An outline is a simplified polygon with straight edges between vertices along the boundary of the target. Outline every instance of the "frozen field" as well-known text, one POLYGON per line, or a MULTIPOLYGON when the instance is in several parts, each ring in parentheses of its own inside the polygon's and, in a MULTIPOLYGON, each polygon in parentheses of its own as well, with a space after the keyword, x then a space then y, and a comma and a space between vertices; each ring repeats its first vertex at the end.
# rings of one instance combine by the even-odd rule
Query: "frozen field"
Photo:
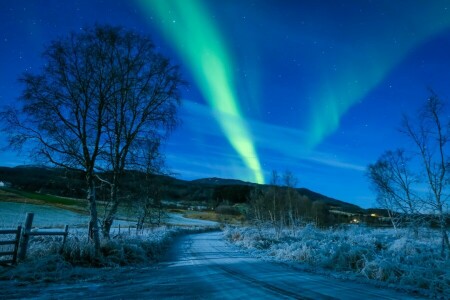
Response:
POLYGON ((33 226, 40 227, 60 227, 65 225, 74 226, 79 226, 86 225, 88 221, 88 216, 70 211, 49 206, 23 203, 4 202, 0 202, 0 227, 7 228, 14 227, 21 225, 25 222, 25 217, 27 212, 34 212, 33 226))
MULTIPOLYGON (((24 224, 26 212, 34 212, 35 216, 34 217, 33 226, 38 227, 61 227, 65 225, 80 227, 84 227, 88 222, 89 216, 50 206, 23 203, 5 202, 0 202, 0 228, 9 228, 24 224)), ((193 226, 214 226, 218 223, 211 221, 192 219, 186 218, 179 214, 170 213, 166 223, 170 225, 193 226)), ((119 225, 123 226, 134 226, 136 222, 121 220, 114 220, 114 227, 119 225)))

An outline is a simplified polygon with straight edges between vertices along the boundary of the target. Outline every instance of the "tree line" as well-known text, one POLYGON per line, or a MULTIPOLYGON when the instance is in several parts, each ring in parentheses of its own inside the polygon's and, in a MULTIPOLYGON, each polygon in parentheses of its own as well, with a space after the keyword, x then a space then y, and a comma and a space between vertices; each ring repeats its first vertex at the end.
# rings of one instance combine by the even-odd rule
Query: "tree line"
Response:
POLYGON ((296 190, 297 180, 291 171, 287 171, 281 175, 276 171, 272 171, 271 181, 268 188, 255 188, 251 191, 248 201, 250 209, 247 213, 247 218, 257 226, 268 225, 275 229, 278 238, 284 228, 289 228, 295 233, 296 230, 307 223, 314 223, 317 227, 325 226, 332 223, 329 213, 328 205, 321 201, 311 201, 311 199, 301 194, 296 190))

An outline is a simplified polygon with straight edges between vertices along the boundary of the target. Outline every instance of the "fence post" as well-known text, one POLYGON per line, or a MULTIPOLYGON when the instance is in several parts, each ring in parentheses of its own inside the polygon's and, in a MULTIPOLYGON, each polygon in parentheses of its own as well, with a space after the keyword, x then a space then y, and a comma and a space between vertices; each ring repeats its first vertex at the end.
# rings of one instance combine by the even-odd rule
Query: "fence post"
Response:
POLYGON ((20 241, 19 251, 18 256, 18 260, 20 261, 25 259, 26 255, 29 238, 29 234, 31 230, 33 220, 34 216, 34 213, 27 213, 26 216, 25 226, 23 231, 22 233, 22 237, 20 241))
POLYGON ((63 251, 66 241, 68 234, 68 225, 65 225, 64 229, 63 238, 62 244, 59 252, 61 255, 63 252, 63 251))
POLYGON ((18 252, 20 239, 22 230, 22 226, 19 225, 17 229, 15 240, 14 248, 14 252, 12 260, 13 265, 14 264, 16 264, 17 260, 17 256, 18 252))
POLYGON ((68 234, 68 225, 65 225, 64 232, 63 242, 63 246, 65 245, 68 234))

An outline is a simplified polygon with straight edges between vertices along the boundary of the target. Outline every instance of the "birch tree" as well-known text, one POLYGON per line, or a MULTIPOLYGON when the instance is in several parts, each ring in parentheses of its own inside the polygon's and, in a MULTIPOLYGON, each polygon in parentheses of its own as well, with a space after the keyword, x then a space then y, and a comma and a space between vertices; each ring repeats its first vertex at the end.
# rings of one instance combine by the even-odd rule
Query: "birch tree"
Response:
MULTIPOLYGON (((108 55, 114 68, 114 97, 109 99, 106 112, 105 133, 105 151, 103 156, 110 170, 111 176, 110 180, 111 194, 110 201, 106 215, 102 222, 103 237, 109 238, 109 233, 122 198, 118 197, 120 182, 126 168, 131 168, 150 163, 146 161, 140 162, 141 147, 146 147, 150 144, 159 145, 161 140, 165 138, 177 124, 176 114, 179 103, 179 86, 183 83, 178 72, 178 67, 170 63, 169 59, 155 52, 153 44, 150 39, 131 33, 114 29, 109 33, 114 37, 115 47, 108 55)), ((151 151, 159 151, 159 146, 151 151)))
MULTIPOLYGON (((19 107, 11 107, 3 111, 1 116, 5 126, 3 130, 7 133, 11 147, 19 149, 26 143, 33 156, 57 166, 84 172, 86 180, 86 195, 90 213, 90 236, 98 256, 100 245, 96 197, 95 177, 99 170, 104 170, 111 166, 118 178, 126 165, 129 153, 138 145, 135 141, 139 138, 150 138, 173 126, 175 113, 179 98, 177 87, 180 82, 177 68, 170 64, 169 60, 156 53, 153 45, 149 39, 121 28, 108 26, 94 26, 58 39, 51 43, 43 54, 44 66, 37 74, 27 73, 23 74, 19 81, 24 85, 19 107)), ((112 179, 113 194, 117 189, 119 180, 112 179)))
POLYGON ((368 167, 368 175, 377 193, 377 201, 381 208, 386 209, 390 218, 392 224, 395 230, 400 225, 405 224, 412 228, 417 238, 419 227, 423 218, 424 206, 422 198, 417 192, 419 180, 418 176, 410 168, 411 158, 406 155, 404 149, 398 149, 394 151, 387 151, 373 164, 368 167))
POLYGON ((444 257, 447 248, 447 255, 450 250, 450 246, 447 228, 448 208, 450 175, 449 146, 448 142, 450 135, 450 125, 445 105, 435 93, 431 90, 431 95, 415 119, 405 116, 403 120, 404 133, 411 139, 416 149, 421 161, 421 165, 425 175, 425 182, 429 190, 429 195, 426 200, 429 210, 437 215, 441 236, 441 253, 444 257))

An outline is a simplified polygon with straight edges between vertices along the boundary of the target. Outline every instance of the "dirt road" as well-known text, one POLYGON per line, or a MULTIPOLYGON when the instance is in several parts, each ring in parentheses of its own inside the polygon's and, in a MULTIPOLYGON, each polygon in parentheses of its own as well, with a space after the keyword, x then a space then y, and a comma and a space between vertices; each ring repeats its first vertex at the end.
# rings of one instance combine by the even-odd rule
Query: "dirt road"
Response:
POLYGON ((54 284, 17 287, 3 290, 10 290, 2 297, 11 298, 58 299, 215 299, 399 299, 414 299, 413 297, 392 290, 382 289, 369 285, 343 281, 323 276, 302 272, 281 264, 266 262, 250 257, 224 241, 221 232, 211 232, 180 237, 173 246, 165 259, 155 267, 129 270, 118 270, 114 280, 69 284, 54 284))

